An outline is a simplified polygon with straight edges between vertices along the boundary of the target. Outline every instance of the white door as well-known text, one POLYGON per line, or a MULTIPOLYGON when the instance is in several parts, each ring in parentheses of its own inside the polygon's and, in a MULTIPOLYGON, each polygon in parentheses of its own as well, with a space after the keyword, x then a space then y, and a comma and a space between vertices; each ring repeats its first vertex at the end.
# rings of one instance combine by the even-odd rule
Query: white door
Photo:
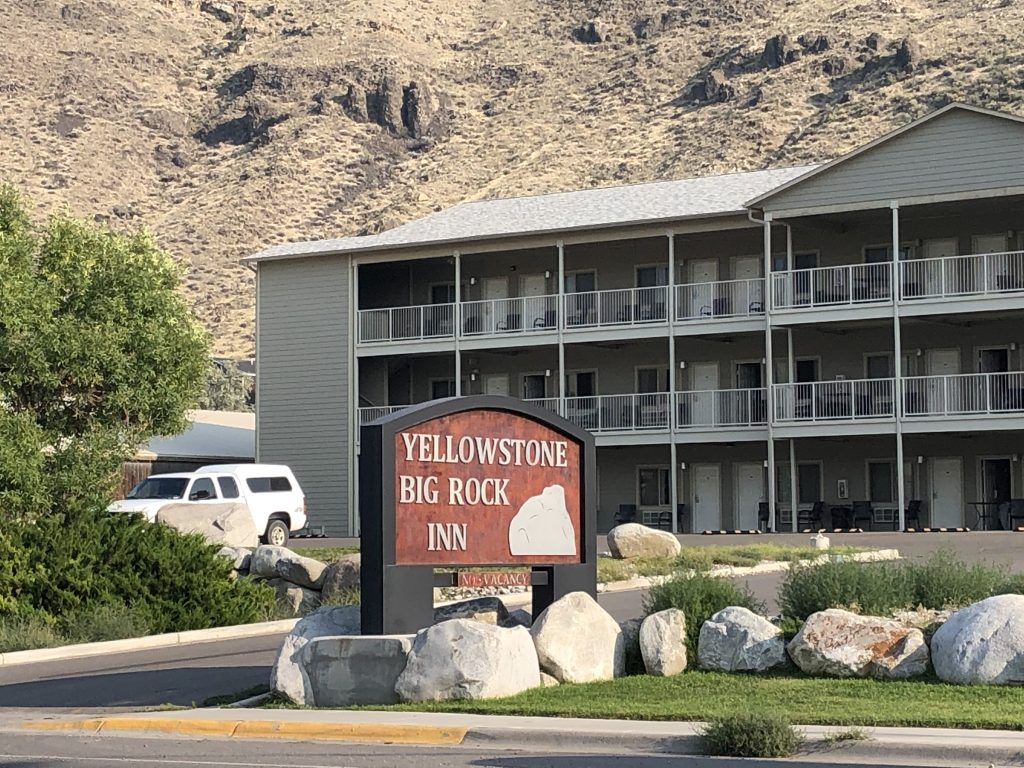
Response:
POLYGON ((712 425, 716 424, 715 396, 714 392, 719 386, 719 367, 717 362, 700 362, 690 365, 690 387, 691 393, 684 398, 684 411, 682 415, 685 419, 685 423, 693 425, 712 425))
POLYGON ((546 327, 546 303, 543 298, 546 294, 546 278, 541 274, 536 275, 523 275, 520 279, 520 294, 522 302, 522 312, 523 328, 528 329, 546 327))
POLYGON ((491 332, 504 328, 509 314, 512 309, 509 305, 508 298, 508 279, 504 277, 491 277, 483 279, 483 298, 487 302, 479 306, 482 318, 483 328, 491 332))
POLYGON ((930 460, 931 470, 931 489, 930 522, 932 527, 959 527, 963 525, 963 505, 962 464, 960 458, 934 458, 930 460))
POLYGON ((909 262, 903 265, 905 277, 904 295, 910 298, 917 296, 941 296, 943 292, 943 271, 950 269, 946 262, 932 260, 958 255, 958 240, 954 238, 925 240, 920 256, 927 261, 919 263, 909 262))
POLYGON ((721 489, 719 464, 694 464, 692 475, 692 531, 719 530, 721 525, 720 503, 721 489))
MULTIPOLYGON (((963 404, 965 386, 959 379, 934 378, 926 381, 927 413, 939 415, 956 412, 963 404)), ((960 373, 960 349, 934 349, 927 352, 927 375, 935 377, 955 376, 960 373)))
POLYGON ((754 530, 758 527, 757 516, 759 503, 765 500, 764 481, 764 471, 762 462, 755 463, 740 463, 734 464, 735 481, 735 524, 737 528, 744 530, 754 530))
POLYGON ((705 316, 709 317, 715 315, 715 286, 711 284, 718 280, 718 261, 714 259, 701 259, 691 261, 687 263, 689 285, 681 292, 681 305, 678 310, 679 316, 683 318, 688 318, 705 316))
POLYGON ((489 374, 484 376, 484 393, 490 395, 494 395, 509 396, 509 377, 505 374, 489 374))
POLYGON ((972 249, 974 254, 993 253, 1001 253, 1007 251, 1007 239, 1005 234, 999 233, 1000 234, 981 235, 977 235, 972 238, 972 249))
POLYGON ((763 312, 763 281, 759 279, 762 259, 756 256, 738 257, 734 265, 734 280, 743 282, 732 283, 729 298, 732 305, 732 312, 739 315, 763 312))

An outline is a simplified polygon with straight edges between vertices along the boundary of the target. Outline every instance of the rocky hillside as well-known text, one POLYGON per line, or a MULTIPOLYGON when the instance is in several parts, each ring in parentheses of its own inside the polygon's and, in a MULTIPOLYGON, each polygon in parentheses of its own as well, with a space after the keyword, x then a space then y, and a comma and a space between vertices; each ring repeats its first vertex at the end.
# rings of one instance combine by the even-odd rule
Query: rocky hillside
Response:
POLYGON ((251 355, 253 344, 253 280, 237 259, 271 243, 378 230, 462 200, 794 164, 833 156, 952 99, 1024 113, 1023 0, 235 0, 5 0, 0 15, 5 33, 0 40, 0 174, 8 175, 47 209, 66 205, 72 212, 117 226, 145 223, 188 268, 186 287, 220 354, 251 355))

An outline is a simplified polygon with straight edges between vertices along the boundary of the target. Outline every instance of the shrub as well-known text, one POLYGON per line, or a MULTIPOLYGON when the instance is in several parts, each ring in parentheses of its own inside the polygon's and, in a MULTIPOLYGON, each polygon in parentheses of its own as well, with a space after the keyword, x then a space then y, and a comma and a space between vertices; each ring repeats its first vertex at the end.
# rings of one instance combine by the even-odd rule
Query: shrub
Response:
POLYGON ((924 563, 909 563, 905 565, 915 586, 911 604, 933 609, 961 607, 996 594, 1002 584, 1006 581, 1004 572, 984 563, 969 565, 956 556, 952 550, 944 549, 935 553, 924 563))
POLYGON ((652 587, 644 603, 644 609, 646 615, 670 608, 678 608, 684 612, 686 619, 686 637, 688 658, 696 659, 697 642, 702 624, 716 612, 730 606, 739 606, 758 611, 761 607, 750 593, 728 580, 698 573, 690 577, 678 575, 663 583, 652 587))
POLYGON ((777 758, 790 756, 797 752, 803 743, 803 735, 783 717, 771 714, 751 713, 712 719, 705 727, 702 733, 704 748, 709 755, 758 758, 777 758))
POLYGON ((42 615, 0 617, 0 653, 5 653, 40 648, 56 647, 67 643, 66 639, 60 635, 50 622, 42 615))
POLYGON ((83 609, 61 619, 64 633, 70 643, 81 643, 98 642, 145 636, 149 634, 152 621, 148 611, 137 605, 112 604, 83 609))

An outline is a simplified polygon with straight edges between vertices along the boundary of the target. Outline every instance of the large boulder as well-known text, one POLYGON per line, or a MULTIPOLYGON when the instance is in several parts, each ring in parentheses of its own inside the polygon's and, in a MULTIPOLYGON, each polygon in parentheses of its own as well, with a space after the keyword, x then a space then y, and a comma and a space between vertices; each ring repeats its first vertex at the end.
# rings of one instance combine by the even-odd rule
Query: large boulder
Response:
POLYGON ((348 555, 328 564, 321 577, 322 597, 325 602, 330 602, 359 590, 361 582, 361 559, 360 554, 348 555))
POLYGON ((256 529, 247 504, 231 503, 199 504, 168 504, 161 507, 156 516, 156 522, 169 526, 183 533, 199 533, 211 543, 227 547, 253 548, 259 544, 259 533, 256 529))
POLYGON ((884 618, 858 615, 841 609, 829 609, 811 615, 788 646, 789 655, 799 668, 807 674, 843 677, 909 678, 926 674, 929 666, 929 651, 921 631, 884 618))
POLYGON ((1024 596, 1012 594, 992 597, 971 605, 954 613, 933 635, 931 647, 932 659, 937 676, 944 681, 967 684, 993 684, 1024 683, 1024 596))
POLYGON ((743 607, 728 607, 717 612, 701 626, 698 642, 698 664, 701 668, 731 672, 738 671, 764 671, 787 664, 785 641, 780 629, 766 619, 743 607))
POLYGON ((670 608, 647 616, 641 624, 639 634, 639 644, 645 668, 648 674, 659 676, 670 676, 678 674, 685 670, 687 665, 686 634, 686 621, 684 612, 676 608, 670 608))
POLYGON ((323 577, 328 564, 315 559, 305 557, 286 549, 286 553, 278 558, 275 564, 276 575, 286 581, 304 588, 318 590, 322 589, 323 577))
POLYGON ((620 626, 588 593, 573 592, 552 603, 534 621, 531 630, 542 670, 550 674, 561 682, 579 683, 610 679, 623 675, 625 667, 624 642, 620 626))
POLYGON ((321 707, 333 707, 357 705, 383 705, 397 703, 398 699, 395 689, 399 676, 405 669, 412 646, 412 636, 395 636, 314 637, 304 648, 303 661, 314 704, 321 707))
POLYGON ((509 613, 503 602, 498 597, 481 597, 436 607, 434 611, 434 623, 458 619, 468 619, 494 625, 503 625, 509 618, 509 613))
POLYGON ((313 706, 315 702, 312 688, 303 659, 304 648, 313 638, 331 636, 356 635, 360 634, 360 606, 331 606, 321 608, 300 620, 284 639, 271 670, 270 686, 273 691, 300 705, 313 706))
POLYGON ((674 558, 680 553, 681 545, 672 533, 658 530, 634 523, 627 523, 615 527, 608 533, 607 538, 609 549, 613 557, 620 559, 629 559, 641 557, 657 557, 674 558))
POLYGON ((276 567, 278 561, 293 554, 288 548, 268 545, 257 546, 253 552, 250 562, 250 575, 257 578, 270 579, 279 578, 276 567))
POLYGON ((528 631, 523 627, 504 628, 466 619, 453 619, 420 631, 415 637, 406 667, 397 680, 395 690, 400 700, 413 702, 458 699, 479 699, 509 696, 540 685, 541 681, 537 653, 528 631))
POLYGON ((234 570, 248 572, 251 559, 251 551, 243 547, 233 547, 225 546, 217 554, 228 559, 232 562, 234 570))

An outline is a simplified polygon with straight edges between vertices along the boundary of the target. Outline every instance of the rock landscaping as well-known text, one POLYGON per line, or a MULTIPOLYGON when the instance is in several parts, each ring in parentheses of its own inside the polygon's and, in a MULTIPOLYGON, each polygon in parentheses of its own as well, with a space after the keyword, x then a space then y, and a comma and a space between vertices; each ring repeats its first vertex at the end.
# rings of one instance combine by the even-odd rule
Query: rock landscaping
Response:
POLYGON ((728 607, 716 613, 702 625, 699 636, 698 653, 698 666, 704 669, 728 672, 763 672, 787 665, 786 645, 781 630, 768 620, 743 607, 728 607))
POLYGON ((582 683, 613 679, 624 674, 625 664, 625 650, 621 627, 590 595, 582 592, 574 592, 553 603, 534 621, 531 630, 542 670, 563 683, 582 683))
POLYGON ((686 621, 684 612, 674 607, 648 615, 640 625, 639 642, 642 659, 647 673, 658 676, 670 676, 678 674, 686 669, 687 663, 686 638, 686 621))
POLYGON ((1024 684, 1024 595, 1000 595, 983 600, 954 613, 933 635, 931 643, 933 664, 938 678, 948 682, 970 684, 1024 684))
POLYGON ((166 525, 183 533, 199 533, 212 543, 228 547, 252 548, 259 544, 259 535, 253 523, 251 515, 246 504, 230 503, 221 503, 198 506, 194 504, 168 504, 161 507, 156 516, 156 522, 166 525))
POLYGON ((681 544, 671 532, 657 530, 637 523, 627 523, 615 527, 607 535, 608 547, 613 557, 620 559, 630 559, 644 557, 674 558, 681 552, 681 544))

